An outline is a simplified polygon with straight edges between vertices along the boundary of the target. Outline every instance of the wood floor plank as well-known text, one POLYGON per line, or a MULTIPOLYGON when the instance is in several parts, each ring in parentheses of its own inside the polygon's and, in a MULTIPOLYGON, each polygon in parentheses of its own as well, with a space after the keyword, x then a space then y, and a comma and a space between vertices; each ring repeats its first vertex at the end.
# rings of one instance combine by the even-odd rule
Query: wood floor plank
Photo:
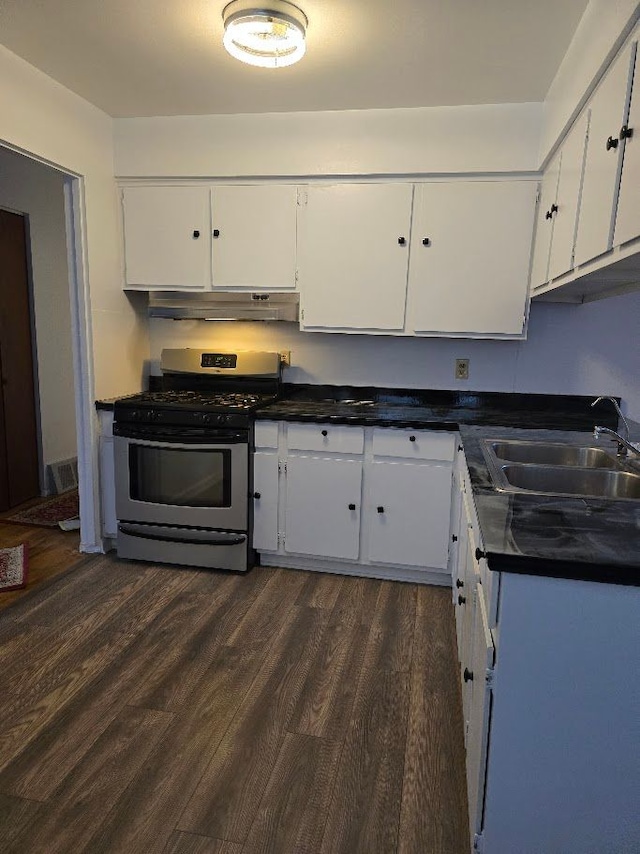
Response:
POLYGON ((373 620, 376 609, 376 605, 383 582, 372 579, 345 576, 333 609, 332 618, 347 622, 358 623, 369 626, 373 620))
POLYGON ((405 762, 398 854, 413 854, 417 851, 427 851, 431 854, 455 854, 471 850, 466 818, 467 812, 464 747, 461 736, 463 724, 460 698, 457 681, 451 677, 457 668, 455 637, 450 591, 431 587, 428 594, 422 597, 422 616, 417 617, 416 637, 413 652, 411 696, 405 762))
POLYGON ((298 854, 315 854, 319 851, 326 822, 334 780, 342 748, 341 742, 297 734, 287 733, 284 740, 245 845, 242 854, 271 854, 275 852, 294 852, 298 854))
MULTIPOLYGON (((278 570, 272 573, 260 599, 263 607, 249 609, 243 631, 233 632, 238 644, 223 646, 199 681, 193 684, 191 694, 185 701, 165 735, 165 742, 171 749, 158 748, 111 812, 92 841, 91 854, 111 854, 115 851, 161 853, 174 829, 192 830, 178 825, 178 820, 216 751, 231 722, 239 716, 239 710, 255 678, 262 670, 270 644, 276 640, 302 584, 302 577, 278 570), (259 632, 255 634, 248 616, 252 609, 259 632)), ((205 833, 200 835, 222 838, 220 834, 205 833)))
POLYGON ((0 774, 0 790, 45 801, 71 772, 96 740, 126 705, 132 705, 131 701, 138 688, 156 668, 163 668, 165 652, 169 646, 180 647, 175 638, 187 639, 195 621, 207 610, 203 607, 201 595, 180 593, 169 602, 167 606, 127 648, 74 696, 55 717, 13 760, 0 774))
MULTIPOLYGON (((368 643, 355 698, 350 725, 345 741, 321 849, 322 854, 395 854, 397 845, 403 776, 407 720, 411 678, 407 672, 388 669, 390 648, 396 649, 399 645, 384 642, 380 635, 382 623, 378 620, 378 632, 372 632, 368 643)), ((394 616, 394 611, 388 604, 403 600, 386 596, 384 612, 394 616)), ((397 620, 391 620, 390 629, 397 629, 397 620)))
POLYGON ((296 601, 296 605, 327 609, 333 609, 341 590, 344 580, 344 576, 336 575, 325 573, 317 573, 313 572, 308 574, 307 580, 296 601))
POLYGON ((178 822, 178 829, 242 843, 246 838, 278 755, 287 728, 306 679, 311 661, 317 652, 329 615, 326 611, 295 606, 290 613, 290 620, 274 640, 258 674, 229 730, 226 734, 178 822))
MULTIPOLYGON (((5 854, 18 854, 20 847, 16 847, 17 842, 28 827, 35 825, 43 808, 43 804, 21 798, 0 794, 0 850, 5 854)), ((22 846, 22 854, 26 851, 22 846)))
POLYGON ((90 841, 102 819, 122 793, 153 747, 162 737, 174 715, 163 712, 134 708, 124 709, 81 762, 76 771, 46 805, 37 824, 32 824, 18 840, 24 851, 45 851, 49 854, 66 854, 71 851, 91 850, 90 841))
POLYGON ((171 837, 167 846, 164 850, 163 854, 242 854, 243 850, 243 846, 232 842, 176 831, 171 837))
POLYGON ((369 636, 370 628, 357 622, 345 622, 338 618, 330 620, 319 649, 311 664, 308 677, 293 714, 289 727, 292 732, 333 739, 344 739, 351 714, 356 689, 369 636))
POLYGON ((372 643, 378 644, 379 648, 377 652, 379 667, 386 670, 401 671, 409 671, 411 664, 416 608, 416 586, 407 584, 384 582, 381 587, 371 628, 372 643))
POLYGON ((193 686, 199 682, 246 613, 263 591, 270 579, 275 577, 272 573, 266 574, 252 573, 246 576, 220 574, 200 577, 189 584, 188 591, 198 591, 198 595, 206 597, 191 625, 180 637, 180 643, 168 643, 161 661, 140 684, 130 703, 144 707, 171 710, 179 710, 193 693, 193 686))
POLYGON ((34 683, 28 682, 23 694, 11 697, 3 713, 8 724, 0 731, 0 769, 5 768, 10 761, 25 748, 75 695, 82 687, 90 682, 113 660, 119 655, 185 585, 187 579, 178 573, 166 577, 160 589, 151 584, 152 578, 108 620, 101 622, 95 632, 84 638, 61 660, 56 659, 53 667, 43 673, 40 682, 34 683))

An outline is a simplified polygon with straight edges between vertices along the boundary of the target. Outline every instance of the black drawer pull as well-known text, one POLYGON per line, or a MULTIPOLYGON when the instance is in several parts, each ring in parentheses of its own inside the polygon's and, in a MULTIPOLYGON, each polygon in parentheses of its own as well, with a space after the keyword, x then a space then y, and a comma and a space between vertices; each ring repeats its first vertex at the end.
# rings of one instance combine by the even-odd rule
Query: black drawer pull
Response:
POLYGON ((424 246, 428 246, 432 243, 431 242, 430 238, 426 237, 422 239, 422 243, 424 246))
POLYGON ((633 129, 625 125, 621 128, 620 135, 620 140, 631 138, 633 135, 633 129))
POLYGON ((416 436, 414 435, 409 436, 409 442, 415 442, 416 440, 416 436))
POLYGON ((609 151, 612 149, 617 149, 619 142, 619 140, 611 136, 607 139, 606 146, 606 150, 609 151))
POLYGON ((321 434, 324 438, 325 437, 328 435, 328 431, 325 429, 324 428, 321 432, 321 434))
POLYGON ((405 237, 401 237, 398 237, 398 244, 402 246, 406 245, 406 241, 405 237))
POLYGON ((193 237, 193 239, 198 239, 200 236, 200 231, 198 230, 194 230, 192 235, 193 237))
POLYGON ((466 602, 466 597, 462 596, 464 595, 459 595, 458 598, 458 604, 461 605, 465 604, 466 602))
POLYGON ((253 499, 259 500, 261 497, 261 493, 259 492, 254 492, 253 497, 255 498, 253 499))
POLYGON ((383 506, 378 506, 377 508, 377 512, 378 514, 382 514, 385 512, 383 506))
POLYGON ((473 672, 469 670, 469 669, 465 667, 463 674, 463 678, 465 683, 471 681, 473 681, 473 672))
POLYGON ((484 558, 486 558, 486 552, 482 550, 478 547, 476 547, 475 552, 475 557, 477 561, 479 561, 484 558))
POLYGON ((456 579, 456 586, 457 588, 461 588, 464 587, 464 582, 460 579, 456 579))
POLYGON ((212 235, 214 238, 218 238, 220 235, 220 230, 216 228, 214 229, 213 230, 212 235))

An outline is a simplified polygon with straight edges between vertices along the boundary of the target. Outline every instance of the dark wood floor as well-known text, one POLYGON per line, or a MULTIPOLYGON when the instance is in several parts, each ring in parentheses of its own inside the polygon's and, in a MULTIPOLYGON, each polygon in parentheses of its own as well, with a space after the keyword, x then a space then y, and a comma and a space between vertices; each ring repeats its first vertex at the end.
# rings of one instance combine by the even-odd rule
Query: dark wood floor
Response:
POLYGON ((388 854, 462 854, 469 851, 461 715, 450 590, 260 567, 246 575, 166 568, 97 556, 81 558, 68 572, 37 587, 0 613, 0 843, 1 852, 78 852, 204 854, 388 854))

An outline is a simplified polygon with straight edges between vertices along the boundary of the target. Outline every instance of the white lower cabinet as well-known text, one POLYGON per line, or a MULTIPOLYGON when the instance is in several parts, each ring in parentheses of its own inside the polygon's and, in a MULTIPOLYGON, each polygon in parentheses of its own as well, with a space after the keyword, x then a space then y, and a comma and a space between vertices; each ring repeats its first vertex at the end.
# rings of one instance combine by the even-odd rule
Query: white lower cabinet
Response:
POLYGON ((471 851, 492 854, 594 854, 639 851, 640 827, 636 802, 640 783, 640 765, 637 761, 639 690, 638 684, 640 588, 504 572, 492 574, 484 559, 482 542, 468 482, 461 475, 461 508, 454 573, 454 597, 463 700, 471 851), (492 627, 491 607, 496 611, 492 627))
POLYGON ((287 553, 353 560, 357 560, 359 555, 360 510, 362 483, 362 462, 355 460, 292 455, 287 458, 286 469, 285 539, 285 549, 287 553))
POLYGON ((277 450, 257 450, 254 454, 253 511, 253 547, 260 551, 277 551, 278 545, 278 493, 279 463, 277 450))
MULTIPOLYGON (((281 424, 279 459, 278 517, 269 516, 270 535, 261 528, 254 529, 254 545, 262 554, 262 562, 319 570, 446 584, 451 583, 447 567, 454 436, 444 432, 320 424, 281 424), (276 553, 271 546, 279 542, 276 553)), ((267 454, 256 451, 255 485, 260 482, 267 454)))

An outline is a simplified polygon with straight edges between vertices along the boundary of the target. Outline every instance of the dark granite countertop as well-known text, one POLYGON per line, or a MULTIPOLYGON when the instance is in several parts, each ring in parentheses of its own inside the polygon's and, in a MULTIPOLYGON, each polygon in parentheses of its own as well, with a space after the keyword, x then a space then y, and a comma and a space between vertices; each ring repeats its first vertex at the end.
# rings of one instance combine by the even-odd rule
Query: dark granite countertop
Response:
POLYGON ((460 431, 473 491, 473 496, 489 565, 492 570, 640 586, 640 501, 545 496, 532 493, 509 493, 496 491, 480 443, 481 439, 530 439, 540 441, 594 443, 591 432, 531 430, 461 425, 460 431))
POLYGON ((404 427, 416 429, 455 430, 462 424, 493 425, 547 429, 590 430, 596 422, 614 428, 618 420, 612 406, 602 405, 598 413, 591 409, 592 397, 579 396, 485 392, 459 392, 448 390, 384 389, 372 387, 293 385, 284 386, 282 398, 258 411, 255 416, 259 420, 277 420, 307 422, 329 422, 348 425, 404 427))

